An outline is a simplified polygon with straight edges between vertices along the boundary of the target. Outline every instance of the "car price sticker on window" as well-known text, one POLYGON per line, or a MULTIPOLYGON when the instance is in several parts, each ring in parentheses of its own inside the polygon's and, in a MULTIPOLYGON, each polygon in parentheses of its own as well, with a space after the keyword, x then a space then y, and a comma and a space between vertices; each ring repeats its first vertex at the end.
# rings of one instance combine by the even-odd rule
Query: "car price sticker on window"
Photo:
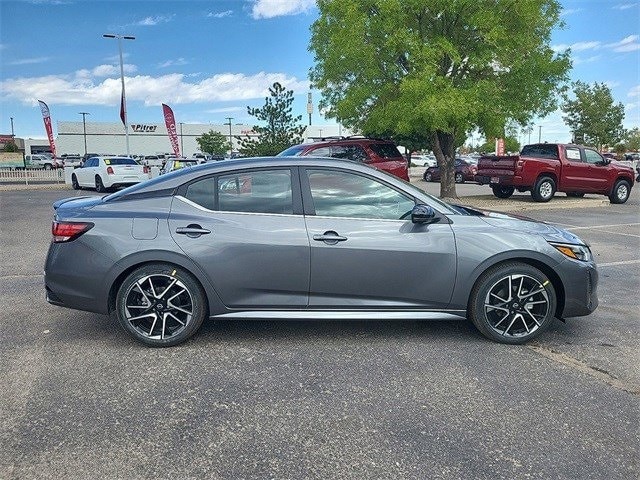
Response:
POLYGON ((566 155, 567 159, 580 161, 581 160, 580 151, 576 149, 568 149, 570 148, 566 149, 566 155))

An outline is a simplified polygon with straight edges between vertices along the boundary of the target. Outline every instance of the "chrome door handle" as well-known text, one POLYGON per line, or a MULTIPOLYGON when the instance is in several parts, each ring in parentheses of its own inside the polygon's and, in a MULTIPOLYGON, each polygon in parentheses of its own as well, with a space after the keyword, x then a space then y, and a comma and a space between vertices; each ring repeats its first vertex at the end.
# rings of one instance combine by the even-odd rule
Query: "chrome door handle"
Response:
POLYGON ((333 245, 337 244, 339 242, 346 241, 347 237, 342 236, 338 235, 338 233, 334 231, 328 231, 323 234, 314 234, 312 238, 316 241, 322 241, 328 244, 333 245))
POLYGON ((191 238, 196 238, 202 235, 211 233, 211 231, 203 228, 199 225, 189 225, 186 227, 180 227, 176 228, 176 233, 186 235, 191 238))

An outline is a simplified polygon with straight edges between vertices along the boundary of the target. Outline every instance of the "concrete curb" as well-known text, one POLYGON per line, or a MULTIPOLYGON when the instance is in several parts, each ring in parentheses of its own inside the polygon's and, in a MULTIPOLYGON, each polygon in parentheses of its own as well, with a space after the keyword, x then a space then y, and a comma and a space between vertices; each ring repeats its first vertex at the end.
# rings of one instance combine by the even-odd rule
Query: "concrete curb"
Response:
POLYGON ((0 191, 25 190, 60 190, 67 189, 71 191, 72 187, 63 183, 49 184, 32 184, 27 185, 23 183, 24 184, 0 184, 0 191))
POLYGON ((530 196, 514 197, 507 199, 498 199, 492 195, 461 196, 457 201, 459 204, 481 209, 509 212, 537 210, 570 209, 604 207, 610 205, 610 201, 606 198, 586 198, 554 197, 551 201, 544 203, 534 202, 530 196))

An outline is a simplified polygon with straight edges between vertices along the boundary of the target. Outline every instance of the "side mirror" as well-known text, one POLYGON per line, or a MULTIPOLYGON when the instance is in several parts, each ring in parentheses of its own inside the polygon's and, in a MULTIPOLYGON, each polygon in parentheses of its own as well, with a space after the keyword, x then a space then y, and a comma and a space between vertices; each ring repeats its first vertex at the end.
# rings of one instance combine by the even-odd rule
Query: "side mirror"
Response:
POLYGON ((411 221, 416 224, 430 224, 439 221, 435 211, 432 207, 424 204, 419 204, 414 206, 411 212, 411 221))

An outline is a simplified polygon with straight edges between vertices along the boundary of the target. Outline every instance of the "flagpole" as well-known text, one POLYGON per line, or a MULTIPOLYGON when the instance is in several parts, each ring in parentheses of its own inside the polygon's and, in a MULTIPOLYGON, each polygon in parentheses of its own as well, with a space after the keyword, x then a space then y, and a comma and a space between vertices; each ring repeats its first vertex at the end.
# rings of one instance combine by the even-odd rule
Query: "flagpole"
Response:
POLYGON ((135 37, 131 36, 107 34, 103 34, 103 37, 108 38, 116 38, 118 41, 119 55, 121 79, 121 84, 122 88, 121 99, 122 119, 124 124, 126 141, 126 153, 129 158, 130 155, 130 147, 129 140, 128 121, 126 103, 125 85, 124 76, 123 63, 122 42, 121 42, 123 38, 129 40, 135 40, 135 37))

